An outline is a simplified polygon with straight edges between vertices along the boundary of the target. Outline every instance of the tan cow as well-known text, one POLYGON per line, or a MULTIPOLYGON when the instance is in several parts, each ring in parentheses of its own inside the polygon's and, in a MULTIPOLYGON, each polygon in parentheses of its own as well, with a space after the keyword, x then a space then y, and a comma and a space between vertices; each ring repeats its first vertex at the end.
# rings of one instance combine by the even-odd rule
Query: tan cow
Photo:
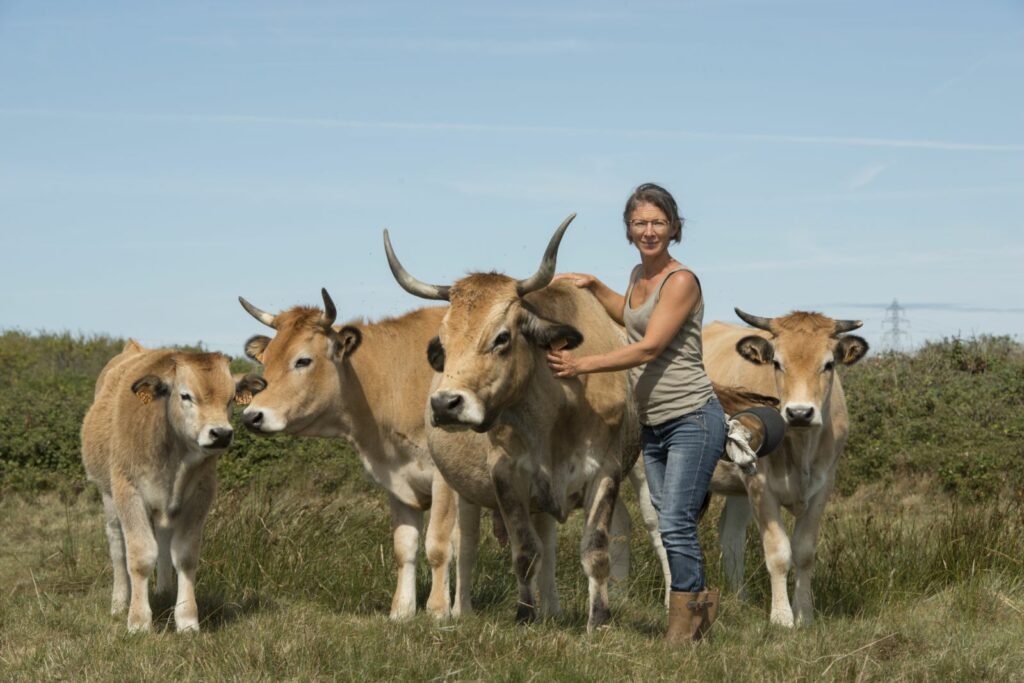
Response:
POLYGON ((813 618, 811 579, 821 516, 834 484, 836 464, 845 447, 849 425, 844 392, 835 366, 854 364, 869 350, 864 338, 842 334, 861 326, 859 321, 839 321, 816 313, 796 312, 772 319, 749 315, 736 308, 737 314, 757 330, 716 322, 705 327, 703 339, 706 368, 711 379, 719 383, 741 385, 753 391, 778 397, 787 428, 783 443, 771 454, 758 460, 756 475, 746 477, 733 463, 719 463, 712 482, 713 491, 729 496, 720 523, 724 563, 730 587, 736 589, 742 586, 745 533, 752 511, 761 534, 772 589, 771 622, 790 627, 798 623, 810 623, 813 618), (788 537, 780 514, 783 506, 795 517, 792 539, 788 537), (795 566, 795 586, 792 607, 788 597, 787 578, 791 564, 795 566))
MULTIPOLYGON (((352 443, 366 470, 388 493, 398 578, 390 615, 395 620, 413 615, 416 608, 416 562, 424 512, 431 509, 425 544, 433 581, 426 609, 439 618, 450 614, 449 573, 456 508, 453 493, 436 472, 428 450, 423 411, 433 373, 424 359, 427 343, 434 336, 446 310, 442 308, 426 308, 376 323, 353 322, 335 327, 336 308, 326 290, 322 291, 325 308, 297 307, 272 316, 240 298, 243 307, 258 320, 276 330, 274 338, 255 336, 246 343, 246 354, 264 365, 265 388, 243 412, 244 425, 257 433, 342 438, 352 443)), ((469 611, 469 581, 457 576, 455 615, 469 611)))
POLYGON ((104 367, 97 381, 94 400, 82 425, 82 458, 89 479, 95 482, 102 495, 114 579, 111 610, 116 615, 128 607, 128 629, 134 631, 151 629, 152 615, 148 597, 148 578, 157 565, 157 592, 164 593, 174 589, 173 567, 177 572, 177 595, 174 615, 177 631, 199 630, 194 584, 202 528, 215 492, 216 457, 230 445, 234 433, 229 422, 233 401, 249 399, 252 388, 245 379, 236 385, 229 370, 229 358, 219 353, 187 353, 170 350, 148 350, 132 340, 104 367))
POLYGON ((534 619, 537 605, 548 614, 559 611, 554 587, 555 520, 564 522, 573 509, 583 507, 586 516, 581 544, 582 563, 589 580, 589 631, 609 619, 608 582, 613 567, 608 547, 621 533, 614 514, 619 486, 639 455, 639 426, 625 372, 590 374, 566 380, 556 379, 544 360, 547 348, 578 348, 582 355, 608 352, 626 343, 623 329, 612 321, 593 295, 566 282, 552 282, 559 243, 574 214, 563 222, 550 241, 538 272, 523 281, 495 273, 474 273, 448 286, 428 285, 410 276, 397 260, 385 230, 385 246, 392 273, 403 288, 418 297, 451 301, 427 354, 438 376, 433 384, 427 415, 434 428, 430 433, 431 452, 438 468, 463 500, 501 511, 512 545, 514 570, 519 586, 518 621, 534 619))

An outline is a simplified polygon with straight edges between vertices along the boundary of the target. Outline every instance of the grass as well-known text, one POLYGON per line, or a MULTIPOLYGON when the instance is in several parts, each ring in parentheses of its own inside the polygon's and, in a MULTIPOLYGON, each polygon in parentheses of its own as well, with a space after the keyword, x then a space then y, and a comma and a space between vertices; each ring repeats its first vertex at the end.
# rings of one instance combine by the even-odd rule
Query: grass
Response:
MULTIPOLYGON (((613 602, 612 627, 586 635, 586 587, 578 561, 579 515, 560 534, 558 580, 565 613, 561 618, 522 627, 513 625, 515 593, 505 550, 485 531, 473 593, 477 614, 457 621, 436 622, 424 613, 403 624, 386 619, 395 580, 384 495, 352 468, 351 457, 281 463, 277 472, 219 496, 207 527, 198 585, 203 632, 193 636, 174 634, 169 598, 154 599, 157 633, 129 636, 122 618, 108 615, 110 576, 100 506, 93 495, 7 496, 0 504, 0 582, 0 680, 158 678, 274 680, 797 680, 1024 680, 1024 513, 1016 503, 965 506, 921 487, 877 488, 835 501, 826 516, 815 584, 818 613, 815 625, 791 632, 767 624, 768 588, 755 531, 748 544, 749 603, 726 595, 714 640, 697 648, 664 648, 660 573, 640 528, 633 535, 634 572, 613 602)), ((713 526, 717 504, 702 528, 711 578, 721 583, 721 568, 713 526)), ((423 561, 417 585, 422 606, 430 581, 423 561)))

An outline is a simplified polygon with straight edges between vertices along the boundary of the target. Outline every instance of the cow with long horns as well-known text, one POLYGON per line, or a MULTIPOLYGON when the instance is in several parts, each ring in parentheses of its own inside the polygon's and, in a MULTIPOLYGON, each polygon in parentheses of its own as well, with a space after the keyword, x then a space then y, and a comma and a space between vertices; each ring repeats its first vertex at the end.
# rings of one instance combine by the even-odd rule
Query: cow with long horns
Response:
POLYGON ((554 275, 558 246, 573 214, 553 234, 538 272, 523 281, 495 273, 473 273, 448 286, 426 284, 409 275, 397 259, 385 230, 385 246, 391 271, 403 289, 419 297, 451 302, 427 351, 430 364, 439 374, 432 387, 427 412, 432 426, 429 441, 435 463, 460 497, 479 505, 500 509, 512 546, 514 572, 519 586, 518 621, 535 618, 539 582, 541 609, 551 614, 559 609, 554 591, 554 520, 565 521, 572 510, 582 506, 586 515, 581 545, 582 564, 589 581, 589 631, 603 624, 609 619, 608 582, 610 574, 609 542, 619 483, 633 465, 639 452, 638 422, 627 399, 627 379, 623 371, 562 380, 553 377, 544 360, 547 349, 580 347, 584 353, 603 353, 624 344, 624 335, 591 294, 561 281, 548 286, 554 275), (485 439, 473 438, 472 432, 486 435, 485 439))
MULTIPOLYGON (((442 618, 450 613, 449 574, 456 509, 453 493, 436 471, 428 449, 423 407, 434 372, 423 361, 423 350, 434 335, 446 310, 442 308, 426 308, 376 323, 351 322, 336 327, 337 308, 326 290, 322 290, 324 309, 299 306, 275 315, 264 311, 240 297, 241 305, 255 318, 276 331, 275 337, 254 336, 246 344, 246 355, 264 365, 265 388, 243 412, 243 423, 256 433, 343 438, 352 443, 366 470, 388 493, 398 577, 390 614, 393 619, 409 618, 416 610, 416 563, 425 510, 431 510, 425 541, 426 555, 432 570, 432 588, 426 604, 428 612, 442 618)), ((469 575, 457 575, 455 615, 469 611, 469 575)), ((462 539, 464 546, 475 543, 475 535, 462 539)), ((471 522, 472 509, 464 516, 471 522)))
MULTIPOLYGON (((585 375, 565 380, 556 379, 544 360, 547 349, 578 348, 581 354, 600 354, 625 345, 625 334, 591 293, 564 281, 553 282, 558 246, 575 213, 556 229, 537 272, 522 281, 495 273, 472 273, 449 286, 425 284, 409 274, 395 256, 387 231, 383 234, 389 265, 398 283, 414 296, 451 302, 427 351, 429 363, 439 374, 432 386, 427 413, 432 429, 428 438, 435 463, 462 500, 500 511, 509 533, 519 591, 518 621, 533 619, 538 605, 547 613, 558 612, 554 583, 555 520, 564 522, 573 509, 583 507, 585 514, 580 557, 589 582, 588 631, 609 619, 608 585, 615 553, 609 554, 629 518, 615 511, 620 482, 632 468, 639 454, 639 424, 624 371, 585 375)), ((750 405, 745 394, 719 393, 727 412, 750 405)), ((655 519, 644 518, 658 548, 655 519)))
POLYGON ((736 313, 756 330, 718 322, 705 326, 703 337, 705 363, 709 377, 715 382, 742 386, 759 393, 777 396, 787 427, 784 441, 772 454, 759 460, 756 474, 749 476, 730 463, 720 462, 712 482, 712 491, 728 496, 720 524, 724 563, 730 588, 737 589, 742 585, 745 532, 752 513, 760 531, 772 589, 771 622, 786 626, 810 623, 813 618, 811 580, 821 517, 834 485, 836 466, 846 444, 849 426, 844 391, 835 367, 857 363, 869 349, 865 339, 846 333, 862 326, 860 321, 834 320, 818 313, 796 312, 775 318, 755 317, 736 308, 736 313), (783 506, 795 517, 792 538, 788 537, 781 515, 783 506), (795 566, 795 587, 791 606, 786 582, 790 566, 795 566))

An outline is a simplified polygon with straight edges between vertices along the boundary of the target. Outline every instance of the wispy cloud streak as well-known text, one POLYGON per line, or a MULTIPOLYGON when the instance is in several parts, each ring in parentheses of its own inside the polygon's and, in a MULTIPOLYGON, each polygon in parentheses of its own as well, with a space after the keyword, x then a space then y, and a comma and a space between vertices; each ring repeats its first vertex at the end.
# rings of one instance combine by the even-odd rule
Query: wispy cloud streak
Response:
POLYGON ((0 117, 39 117, 101 121, 234 125, 268 125, 349 129, 425 131, 463 133, 567 135, 670 139, 708 139, 777 144, 909 149, 975 152, 1024 152, 1024 144, 1008 143, 978 143, 932 140, 862 137, 790 135, 767 133, 717 132, 670 129, 642 129, 553 126, 456 122, 376 121, 337 118, 215 114, 169 115, 120 112, 100 112, 73 110, 30 109, 0 109, 0 117))

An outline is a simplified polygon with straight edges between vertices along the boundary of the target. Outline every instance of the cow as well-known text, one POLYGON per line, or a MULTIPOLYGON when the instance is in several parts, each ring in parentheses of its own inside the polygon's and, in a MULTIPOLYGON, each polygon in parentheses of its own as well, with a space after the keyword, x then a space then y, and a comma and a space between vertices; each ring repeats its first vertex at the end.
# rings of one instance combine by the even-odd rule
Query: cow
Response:
POLYGON ((445 308, 425 308, 375 323, 353 322, 335 326, 337 308, 325 288, 321 293, 325 309, 298 306, 275 315, 262 311, 240 297, 241 304, 253 317, 276 331, 274 338, 254 336, 244 345, 247 356, 264 365, 264 389, 243 412, 243 424, 252 431, 266 435, 279 433, 347 439, 354 447, 366 470, 388 493, 398 578, 390 613, 392 619, 410 618, 416 611, 416 561, 425 510, 431 510, 425 541, 427 559, 432 569, 432 586, 426 610, 438 618, 470 611, 468 577, 457 573, 454 610, 449 603, 449 574, 456 503, 452 492, 436 471, 429 452, 423 410, 433 372, 423 360, 424 350, 444 316, 445 308))
MULTIPOLYGON (((432 384, 426 418, 430 421, 429 444, 435 464, 463 501, 500 511, 512 546, 513 568, 518 584, 517 622, 536 619, 538 605, 546 615, 559 612, 554 583, 555 520, 564 523, 572 510, 583 507, 585 518, 580 551, 589 586, 588 632, 609 620, 608 582, 614 566, 609 544, 621 537, 629 516, 614 514, 620 482, 629 473, 639 455, 639 424, 624 371, 586 375, 564 380, 555 377, 544 360, 547 349, 578 348, 581 354, 606 353, 627 343, 623 329, 612 321, 594 295, 563 280, 552 283, 559 244, 575 213, 555 230, 536 274, 521 280, 495 273, 472 273, 449 286, 425 284, 409 274, 396 257, 387 230, 384 234, 385 250, 394 279, 409 293, 422 298, 451 302, 427 351, 429 363, 439 373, 432 384)), ((644 515, 650 533, 657 517, 644 515)))
POLYGON ((233 403, 246 401, 258 387, 245 378, 236 383, 229 370, 229 358, 219 353, 189 353, 163 349, 147 349, 130 339, 121 353, 108 362, 98 377, 93 402, 84 419, 81 434, 83 462, 88 478, 96 484, 102 496, 113 574, 112 615, 128 610, 127 625, 130 631, 149 631, 153 621, 148 595, 148 579, 157 566, 157 593, 169 593, 174 587, 174 569, 177 573, 177 595, 173 618, 178 632, 200 630, 194 587, 202 528, 215 493, 217 456, 231 444, 233 435, 230 419, 233 403))
POLYGON ((836 466, 847 441, 849 422, 844 393, 836 366, 854 364, 866 354, 869 345, 863 338, 845 333, 862 326, 860 321, 835 320, 817 313, 795 312, 774 319, 755 316, 735 308, 737 315, 756 329, 716 322, 705 327, 703 337, 705 365, 711 379, 718 383, 741 385, 753 391, 778 397, 787 432, 780 446, 773 453, 758 460, 756 473, 748 476, 732 463, 720 462, 712 481, 712 491, 728 496, 720 522, 724 565, 730 588, 739 589, 743 580, 743 553, 746 529, 752 513, 760 531, 772 594, 770 622, 788 627, 813 621, 811 580, 821 517, 834 484, 836 466), (788 537, 780 514, 783 506, 795 517, 792 539, 788 537), (787 591, 787 578, 791 563, 795 568, 795 585, 792 606, 787 591))

